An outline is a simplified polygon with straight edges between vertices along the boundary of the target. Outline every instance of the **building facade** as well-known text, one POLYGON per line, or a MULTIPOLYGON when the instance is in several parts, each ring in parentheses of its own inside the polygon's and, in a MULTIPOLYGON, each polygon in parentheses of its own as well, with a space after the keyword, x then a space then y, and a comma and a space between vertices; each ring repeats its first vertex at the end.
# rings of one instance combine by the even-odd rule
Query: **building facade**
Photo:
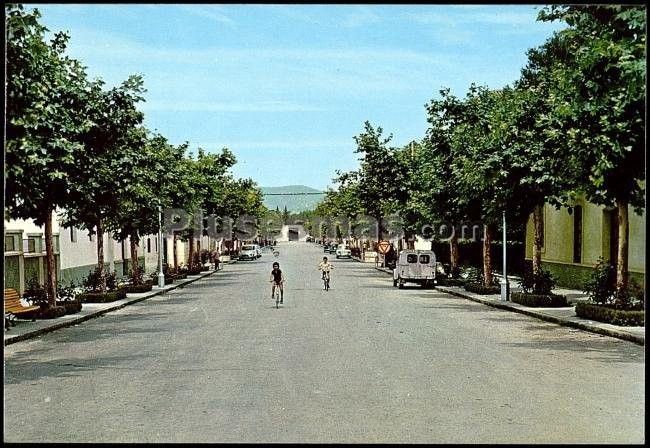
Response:
MULTIPOLYGON (((582 290, 600 257, 612 264, 616 263, 618 244, 618 226, 616 209, 600 206, 582 199, 576 201, 571 211, 567 208, 558 209, 547 203, 543 209, 544 231, 542 253, 542 266, 556 277, 557 285, 582 290)), ((629 247, 628 266, 631 278, 644 287, 645 273, 645 212, 639 217, 630 206, 628 211, 629 219, 629 247)), ((532 214, 527 223, 526 234, 526 259, 532 259, 534 230, 532 214)))
MULTIPOLYGON (((46 253, 43 228, 35 225, 32 220, 12 220, 4 222, 4 279, 6 288, 14 288, 22 294, 32 278, 44 285, 46 274, 46 253)), ((97 248, 96 235, 90 235, 89 232, 72 227, 62 227, 55 212, 53 219, 53 234, 57 281, 66 286, 72 282, 79 286, 85 277, 97 267, 97 248)), ((106 269, 110 272, 115 272, 118 279, 127 276, 130 269, 130 240, 118 241, 112 239, 110 234, 104 234, 104 257, 106 269)), ((155 234, 142 237, 138 249, 138 262, 146 274, 156 271, 158 266, 158 242, 155 234)))

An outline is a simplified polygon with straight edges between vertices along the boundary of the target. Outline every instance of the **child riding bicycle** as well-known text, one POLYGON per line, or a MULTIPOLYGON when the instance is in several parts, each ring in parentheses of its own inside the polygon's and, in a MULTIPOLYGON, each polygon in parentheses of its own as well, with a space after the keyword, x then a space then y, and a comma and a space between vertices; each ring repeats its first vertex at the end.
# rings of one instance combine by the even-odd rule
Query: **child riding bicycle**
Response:
POLYGON ((270 280, 272 284, 271 298, 275 297, 274 296, 276 285, 280 290, 280 303, 283 303, 283 285, 284 279, 283 274, 279 267, 279 263, 274 261, 273 266, 271 273, 270 280))

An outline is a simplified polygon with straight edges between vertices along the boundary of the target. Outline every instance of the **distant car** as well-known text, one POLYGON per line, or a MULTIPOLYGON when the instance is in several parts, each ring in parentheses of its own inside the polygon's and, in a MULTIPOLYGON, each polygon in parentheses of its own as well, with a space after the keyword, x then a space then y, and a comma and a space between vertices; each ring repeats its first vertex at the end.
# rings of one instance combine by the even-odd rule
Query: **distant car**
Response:
POLYGON ((324 249, 324 253, 329 253, 329 244, 325 243, 323 247, 324 249))
POLYGON ((328 252, 331 254, 335 254, 337 249, 337 244, 333 244, 329 246, 328 252))
POLYGON ((342 258, 351 258, 351 251, 349 247, 342 244, 341 244, 337 246, 336 253, 336 257, 337 259, 342 258))
POLYGON ((255 246, 256 245, 244 245, 241 249, 238 259, 241 260, 255 260, 260 257, 258 257, 258 252, 255 246))

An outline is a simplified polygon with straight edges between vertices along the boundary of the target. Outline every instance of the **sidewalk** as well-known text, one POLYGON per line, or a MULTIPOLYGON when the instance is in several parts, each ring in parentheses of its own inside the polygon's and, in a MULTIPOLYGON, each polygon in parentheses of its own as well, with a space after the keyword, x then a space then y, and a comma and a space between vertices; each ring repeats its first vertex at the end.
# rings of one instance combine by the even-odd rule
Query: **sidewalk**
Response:
MULTIPOLYGON (((197 275, 188 276, 186 279, 174 281, 174 283, 167 285, 162 288, 154 285, 153 290, 145 293, 127 294, 127 298, 107 303, 83 303, 81 311, 75 314, 67 315, 54 319, 39 319, 33 322, 25 319, 15 319, 16 326, 12 325, 9 330, 4 332, 4 345, 6 346, 13 343, 37 337, 43 334, 62 328, 78 324, 82 322, 122 308, 131 304, 136 303, 186 285, 223 270, 223 267, 218 271, 207 271, 197 275)), ((226 263, 226 264, 235 263, 236 261, 226 263)))
MULTIPOLYGON (((575 303, 588 299, 583 291, 559 288, 555 289, 554 293, 565 295, 570 306, 558 308, 545 308, 529 307, 509 301, 502 301, 500 295, 481 295, 466 291, 463 287, 435 286, 435 289, 452 295, 494 307, 523 314, 557 324, 630 341, 644 346, 645 332, 645 327, 624 327, 581 318, 575 315, 575 303)), ((391 269, 372 266, 373 268, 391 275, 393 274, 391 269)), ((520 289, 516 285, 511 285, 511 292, 516 292, 520 289)))

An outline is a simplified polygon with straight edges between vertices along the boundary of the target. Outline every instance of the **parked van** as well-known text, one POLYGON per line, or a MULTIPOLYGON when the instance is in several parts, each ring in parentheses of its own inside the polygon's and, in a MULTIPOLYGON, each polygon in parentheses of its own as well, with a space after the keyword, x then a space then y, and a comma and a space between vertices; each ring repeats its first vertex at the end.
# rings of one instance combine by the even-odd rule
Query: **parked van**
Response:
POLYGON ((393 286, 398 286, 401 290, 405 283, 414 283, 419 284, 423 287, 435 284, 436 264, 436 258, 434 252, 430 250, 404 250, 400 252, 393 274, 393 286))

